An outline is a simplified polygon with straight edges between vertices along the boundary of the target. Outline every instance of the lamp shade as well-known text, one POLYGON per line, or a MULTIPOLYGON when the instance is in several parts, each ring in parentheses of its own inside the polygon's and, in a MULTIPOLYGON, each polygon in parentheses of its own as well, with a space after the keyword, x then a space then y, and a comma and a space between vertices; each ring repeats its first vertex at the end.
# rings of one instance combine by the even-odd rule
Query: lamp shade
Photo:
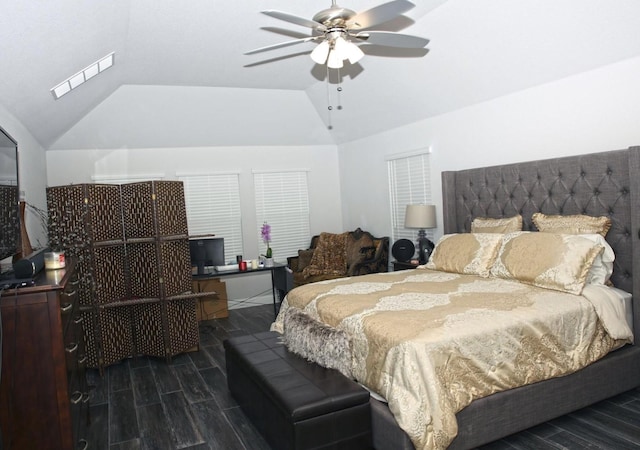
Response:
POLYGON ((435 205, 414 204, 412 205, 407 205, 405 213, 405 223, 404 221, 405 228, 415 228, 422 229, 435 228, 437 227, 435 205))

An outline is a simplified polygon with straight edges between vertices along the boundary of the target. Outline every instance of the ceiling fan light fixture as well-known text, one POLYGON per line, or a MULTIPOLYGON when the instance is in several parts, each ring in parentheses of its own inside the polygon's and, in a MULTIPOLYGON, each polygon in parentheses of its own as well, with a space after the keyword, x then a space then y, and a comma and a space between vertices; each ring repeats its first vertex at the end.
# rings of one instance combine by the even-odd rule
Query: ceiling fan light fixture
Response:
POLYGON ((345 46, 345 51, 348 59, 351 64, 354 64, 361 60, 364 55, 363 51, 359 47, 353 43, 349 41, 345 41, 346 45, 345 46))
POLYGON ((356 45, 340 36, 335 39, 334 47, 334 51, 341 60, 349 60, 351 64, 354 64, 360 60, 364 55, 361 49, 356 45))
POLYGON ((329 41, 325 40, 316 46, 316 48, 311 52, 310 56, 313 61, 318 64, 324 65, 326 63, 330 50, 330 46, 329 41))
POLYGON ((343 58, 336 52, 335 48, 330 51, 327 61, 327 63, 328 67, 334 69, 338 69, 343 67, 343 58))

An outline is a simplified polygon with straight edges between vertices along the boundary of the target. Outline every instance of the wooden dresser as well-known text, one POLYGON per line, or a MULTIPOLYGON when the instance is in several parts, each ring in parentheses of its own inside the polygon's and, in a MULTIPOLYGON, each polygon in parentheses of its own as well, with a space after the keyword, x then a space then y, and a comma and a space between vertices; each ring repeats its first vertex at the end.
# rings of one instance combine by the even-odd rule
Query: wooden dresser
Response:
POLYGON ((2 446, 3 450, 20 449, 73 449, 87 447, 82 435, 86 427, 88 416, 89 396, 84 369, 86 363, 75 284, 73 264, 68 261, 66 269, 54 270, 43 270, 37 277, 33 286, 4 290, 0 299, 2 319, 2 369, 0 383, 0 423, 2 431, 2 446))

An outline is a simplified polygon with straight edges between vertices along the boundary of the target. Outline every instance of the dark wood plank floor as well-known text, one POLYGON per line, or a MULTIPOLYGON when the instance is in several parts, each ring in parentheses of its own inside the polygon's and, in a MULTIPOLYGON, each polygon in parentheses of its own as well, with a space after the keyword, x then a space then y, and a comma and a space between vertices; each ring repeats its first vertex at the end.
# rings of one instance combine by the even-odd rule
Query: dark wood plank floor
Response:
MULTIPOLYGON (((231 310, 229 318, 204 322, 200 326, 201 343, 200 351, 177 356, 169 365, 163 359, 137 358, 109 367, 101 378, 93 369, 88 375, 90 383, 95 385, 91 397, 91 422, 88 439, 90 449, 121 450, 135 449, 150 450, 178 449, 255 450, 269 450, 269 447, 247 419, 227 391, 222 341, 227 337, 268 330, 273 318, 273 306, 266 305, 231 310)), ((640 449, 640 388, 625 394, 482 447, 482 450, 527 449, 640 449)))

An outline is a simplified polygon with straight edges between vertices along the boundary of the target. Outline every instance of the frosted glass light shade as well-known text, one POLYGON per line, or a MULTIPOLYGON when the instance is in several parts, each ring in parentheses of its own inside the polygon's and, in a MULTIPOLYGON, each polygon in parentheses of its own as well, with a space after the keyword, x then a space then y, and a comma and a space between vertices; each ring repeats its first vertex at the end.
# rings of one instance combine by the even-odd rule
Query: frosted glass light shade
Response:
POLYGON ((327 64, 329 68, 335 69, 342 68, 343 66, 343 59, 335 50, 335 49, 330 52, 327 60, 327 64))
POLYGON ((326 63, 330 48, 329 42, 326 39, 316 46, 316 47, 310 54, 311 59, 318 64, 322 65, 326 63))
POLYGON ((351 64, 354 64, 360 60, 364 55, 362 51, 358 46, 351 42, 341 37, 335 39, 334 50, 339 58, 343 60, 349 60, 351 64))
POLYGON ((347 58, 351 64, 357 63, 365 55, 362 51, 358 46, 351 42, 346 41, 346 45, 345 47, 347 58))
POLYGON ((436 228, 437 226, 436 220, 435 205, 413 204, 415 205, 407 205, 405 213, 405 228, 416 228, 421 229, 436 228))

